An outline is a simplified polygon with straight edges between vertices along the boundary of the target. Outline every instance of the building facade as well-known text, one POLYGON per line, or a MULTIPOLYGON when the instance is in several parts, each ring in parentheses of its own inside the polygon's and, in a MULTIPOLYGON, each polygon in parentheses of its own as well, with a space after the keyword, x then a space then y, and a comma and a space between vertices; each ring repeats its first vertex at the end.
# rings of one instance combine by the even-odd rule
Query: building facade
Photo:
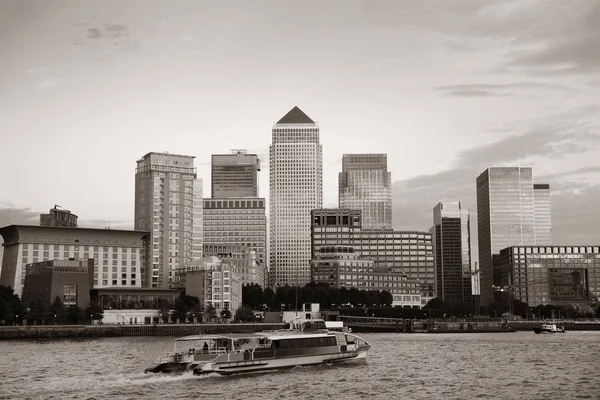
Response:
POLYGON ((256 262, 266 269, 267 265, 267 238, 266 201, 262 198, 226 198, 221 199, 204 199, 203 243, 207 246, 244 246, 256 252, 256 262))
POLYGON ((233 245, 226 245, 204 244, 203 254, 207 257, 210 256, 215 256, 221 259, 222 261, 231 263, 236 267, 236 271, 241 281, 242 285, 247 284, 259 284, 264 290, 268 285, 268 272, 264 264, 258 263, 256 251, 245 246, 233 245))
POLYGON ((151 252, 149 266, 145 278, 144 287, 168 289, 174 286, 175 271, 190 262, 202 258, 202 209, 203 203, 202 182, 197 176, 192 156, 153 152, 147 154, 137 161, 135 181, 135 211, 134 224, 136 230, 150 231, 151 252))
POLYGON ((501 250, 499 255, 496 259, 496 267, 500 272, 500 283, 507 287, 510 298, 522 301, 532 307, 542 304, 589 303, 597 302, 600 297, 600 246, 512 246, 501 250))
POLYGON ((470 230, 470 219, 469 210, 462 209, 460 202, 440 202, 433 208, 433 220, 434 224, 431 231, 434 246, 437 296, 446 302, 463 303, 472 303, 471 266, 470 230))
POLYGON ((550 185, 547 183, 533 183, 534 195, 534 215, 535 223, 534 227, 535 243, 537 245, 552 245, 552 234, 551 211, 551 206, 550 185))
POLYGON ((0 277, 0 284, 13 287, 16 294, 22 294, 27 264, 55 260, 86 260, 93 257, 94 263, 94 273, 93 284, 94 288, 111 287, 142 287, 142 279, 147 268, 150 235, 148 232, 124 230, 102 229, 45 227, 21 225, 10 225, 0 229, 0 234, 4 240, 3 268, 0 277))
POLYGON ((311 246, 313 259, 325 247, 350 246, 363 256, 374 260, 377 266, 387 266, 393 271, 407 274, 408 278, 415 279, 421 282, 421 301, 423 306, 436 296, 435 279, 435 265, 433 249, 432 236, 431 232, 382 230, 362 230, 360 210, 326 209, 320 209, 311 211, 311 246))
POLYGON ((494 269, 494 263, 493 258, 499 254, 500 250, 511 246, 536 244, 536 205, 540 207, 538 214, 539 227, 538 232, 540 241, 547 241, 548 234, 551 230, 549 194, 549 189, 534 189, 532 167, 490 167, 477 177, 477 210, 481 304, 485 306, 491 304, 494 300, 494 292, 498 287, 499 274, 494 269), (535 201, 535 193, 539 195, 535 201))
POLYGON ((362 224, 364 229, 392 229, 392 206, 391 173, 387 171, 387 154, 344 154, 342 160, 342 171, 339 175, 339 208, 361 210, 362 214, 362 224))
POLYGON ((218 316, 221 310, 228 309, 233 313, 242 305, 242 284, 235 267, 232 263, 222 261, 217 257, 211 256, 192 263, 186 267, 185 280, 186 294, 192 296, 198 297, 204 306, 211 304, 216 310, 218 316))
POLYGON ((71 227, 76 228, 78 225, 78 216, 63 208, 57 205, 56 205, 46 214, 40 214, 40 226, 45 227, 71 227))
POLYGON ((293 286, 307 284, 310 280, 311 240, 311 210, 322 207, 323 198, 322 163, 322 146, 319 140, 319 129, 316 123, 312 120, 297 107, 295 107, 276 123, 272 130, 272 143, 270 147, 270 261, 269 265, 271 283, 276 286, 288 285, 293 286))
POLYGON ((75 306, 84 309, 90 305, 90 290, 93 286, 94 272, 94 259, 89 258, 81 260, 54 260, 31 263, 26 265, 26 273, 22 298, 24 304, 28 305, 32 301, 38 299, 44 304, 49 307, 57 296, 66 307, 75 306))
POLYGON ((370 290, 387 291, 392 294, 393 300, 392 306, 421 308, 421 284, 418 280, 409 278, 406 274, 396 271, 389 267, 377 265, 373 259, 361 257, 359 253, 355 252, 353 247, 336 246, 328 248, 322 246, 311 263, 311 279, 317 283, 324 283, 337 288, 356 288, 360 290, 370 290))
POLYGON ((247 154, 245 150, 233 150, 231 154, 224 154, 212 155, 211 162, 211 198, 258 197, 258 171, 260 171, 260 161, 256 154, 247 154))

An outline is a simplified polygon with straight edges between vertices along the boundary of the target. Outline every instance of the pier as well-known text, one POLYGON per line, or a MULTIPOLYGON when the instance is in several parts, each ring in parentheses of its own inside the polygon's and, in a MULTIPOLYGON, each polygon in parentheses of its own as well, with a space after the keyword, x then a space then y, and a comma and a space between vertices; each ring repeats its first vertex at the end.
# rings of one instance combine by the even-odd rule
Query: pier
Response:
POLYGON ((167 324, 145 325, 38 325, 16 326, 0 326, 0 340, 39 339, 74 338, 87 338, 133 336, 171 336, 176 337, 199 334, 211 334, 241 332, 255 332, 284 329, 288 325, 283 323, 240 323, 236 324, 167 324))

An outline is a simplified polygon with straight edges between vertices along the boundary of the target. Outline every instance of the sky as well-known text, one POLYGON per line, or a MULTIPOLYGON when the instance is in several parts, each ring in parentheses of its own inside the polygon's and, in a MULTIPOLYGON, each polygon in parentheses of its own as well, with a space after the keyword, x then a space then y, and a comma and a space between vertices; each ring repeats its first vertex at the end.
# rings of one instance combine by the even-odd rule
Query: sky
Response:
POLYGON ((593 0, 465 0, 215 1, 0 1, 0 169, 0 227, 12 223, 39 223, 39 214, 58 204, 78 214, 81 227, 133 228, 135 161, 151 150, 193 155, 207 198, 210 194, 210 155, 245 148, 261 157, 260 194, 268 198, 268 148, 273 124, 296 105, 319 124, 324 158, 324 207, 337 207, 337 179, 343 153, 387 153, 393 184, 393 220, 396 229, 428 230, 432 224, 432 209, 439 201, 458 200, 471 210, 474 252, 476 248, 475 178, 489 166, 532 166, 536 180, 551 183, 554 244, 600 244, 600 22, 600 2, 593 0))

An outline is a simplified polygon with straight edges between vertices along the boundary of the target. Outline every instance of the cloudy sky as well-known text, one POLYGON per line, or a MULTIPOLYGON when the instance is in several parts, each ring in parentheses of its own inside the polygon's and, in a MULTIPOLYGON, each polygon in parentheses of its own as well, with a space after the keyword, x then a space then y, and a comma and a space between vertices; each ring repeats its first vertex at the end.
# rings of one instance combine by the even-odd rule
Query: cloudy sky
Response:
POLYGON ((296 104, 320 125, 324 154, 324 204, 333 207, 337 205, 337 178, 343 153, 386 152, 394 184, 394 224, 396 228, 427 230, 432 222, 432 209, 439 200, 461 200, 466 207, 475 209, 475 179, 488 165, 533 166, 536 180, 551 182, 554 243, 600 243, 600 45, 600 2, 594 0, 492 1, 469 0, 261 1, 19 1, 0 2, 0 166, 3 173, 0 194, 0 224, 37 222, 37 215, 58 204, 78 213, 82 226, 133 227, 134 161, 151 150, 195 155, 199 174, 204 180, 205 196, 210 196, 210 155, 244 147, 262 157, 261 194, 268 197, 268 153, 272 124, 296 104))

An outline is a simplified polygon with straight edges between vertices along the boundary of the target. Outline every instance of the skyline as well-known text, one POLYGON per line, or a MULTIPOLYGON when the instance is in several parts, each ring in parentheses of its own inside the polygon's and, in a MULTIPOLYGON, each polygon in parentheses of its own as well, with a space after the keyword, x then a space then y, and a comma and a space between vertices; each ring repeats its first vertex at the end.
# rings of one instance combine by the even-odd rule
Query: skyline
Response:
POLYGON ((194 155, 206 198, 210 196, 210 156, 244 148, 261 158, 260 191, 268 199, 268 149, 273 123, 296 104, 319 124, 324 155, 324 207, 337 207, 337 178, 344 153, 387 153, 392 186, 394 228, 426 231, 432 224, 432 208, 440 201, 461 201, 476 219, 475 179, 487 166, 533 166, 535 181, 550 182, 554 244, 599 244, 600 206, 594 200, 600 197, 600 135, 600 102, 595 96, 600 86, 600 27, 594 23, 600 14, 600 5, 593 2, 452 2, 347 2, 288 4, 249 1, 233 5, 183 2, 178 9, 165 2, 121 3, 20 2, 0 4, 0 46, 5 72, 0 78, 0 127, 5 145, 0 148, 0 167, 19 172, 3 176, 4 189, 0 195, 0 225, 39 222, 39 216, 57 203, 78 214, 80 226, 132 228, 135 161, 150 150, 194 155), (317 6, 320 12, 312 14, 310 4, 317 6))

